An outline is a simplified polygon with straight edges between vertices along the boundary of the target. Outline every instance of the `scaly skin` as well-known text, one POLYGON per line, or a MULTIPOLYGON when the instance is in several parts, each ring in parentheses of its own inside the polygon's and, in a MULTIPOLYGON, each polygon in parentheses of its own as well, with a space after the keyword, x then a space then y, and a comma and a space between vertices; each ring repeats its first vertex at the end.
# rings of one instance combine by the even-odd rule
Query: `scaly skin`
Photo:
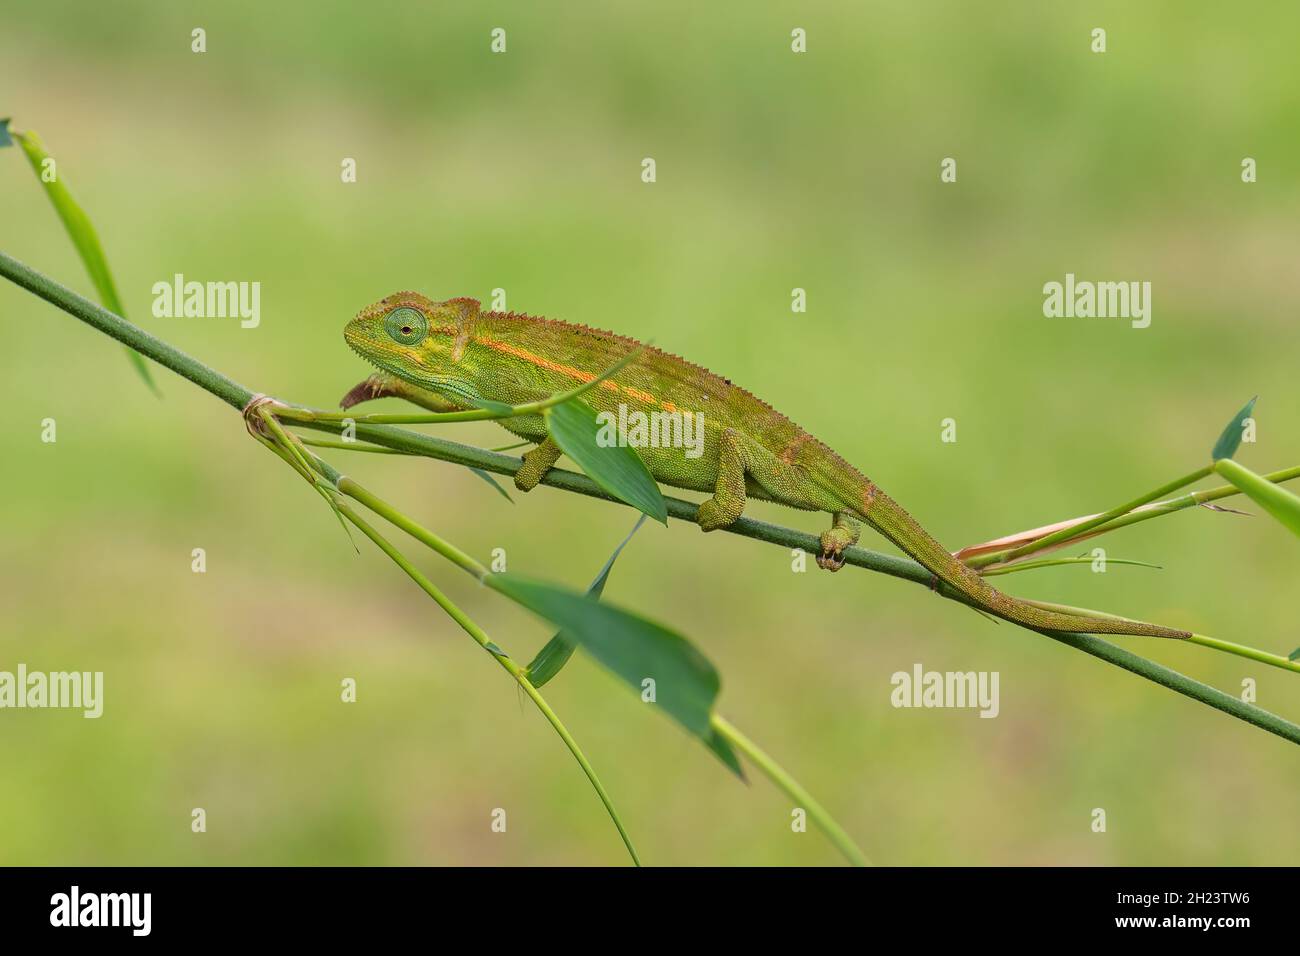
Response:
MULTIPOLYGON (((512 313, 481 312, 478 300, 459 298, 436 303, 415 292, 399 292, 363 309, 344 329, 347 344, 382 371, 345 396, 345 407, 374 396, 397 395, 436 411, 472 407, 477 399, 514 405, 539 400, 592 380, 638 347, 645 351, 611 378, 586 393, 583 399, 599 412, 618 413, 620 403, 630 412, 687 412, 703 414, 703 453, 691 459, 682 447, 637 447, 652 477, 666 485, 713 493, 700 507, 697 521, 705 531, 725 527, 741 516, 747 498, 758 498, 801 510, 829 512, 833 527, 822 535, 819 565, 833 571, 842 566, 842 551, 859 540, 858 520, 866 522, 940 579, 992 614, 1028 626, 1061 631, 1187 638, 1187 632, 1135 621, 1082 617, 1046 611, 999 592, 940 545, 904 509, 828 447, 750 393, 706 369, 626 337, 588 327, 512 313)), ((525 455, 515 483, 524 492, 535 486, 561 455, 539 414, 502 420, 504 428, 538 445, 525 455)))

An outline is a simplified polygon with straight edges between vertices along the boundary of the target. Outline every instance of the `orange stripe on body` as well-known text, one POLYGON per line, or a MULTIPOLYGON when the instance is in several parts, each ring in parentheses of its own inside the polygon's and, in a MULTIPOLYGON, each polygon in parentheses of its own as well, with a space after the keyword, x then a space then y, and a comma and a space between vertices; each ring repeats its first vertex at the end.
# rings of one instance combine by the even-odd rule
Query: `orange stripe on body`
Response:
MULTIPOLYGON (((484 337, 475 339, 480 344, 523 360, 537 367, 571 377, 583 383, 592 382, 597 376, 568 365, 557 363, 524 349, 503 341, 484 337)), ((621 386, 615 382, 607 379, 599 382, 598 387, 617 392, 621 392, 641 402, 657 406, 661 403, 653 395, 630 386, 621 386)), ((669 403, 664 403, 665 408, 676 409, 669 403)))

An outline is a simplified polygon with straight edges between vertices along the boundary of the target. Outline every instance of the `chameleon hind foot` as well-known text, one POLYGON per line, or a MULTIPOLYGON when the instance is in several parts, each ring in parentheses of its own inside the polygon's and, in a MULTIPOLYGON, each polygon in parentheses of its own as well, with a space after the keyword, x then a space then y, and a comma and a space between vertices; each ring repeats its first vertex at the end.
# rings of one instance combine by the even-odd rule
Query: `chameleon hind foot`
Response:
POLYGON ((696 521, 704 532, 708 532, 726 527, 734 522, 738 516, 732 513, 732 509, 727 508, 712 497, 699 504, 696 521))
POLYGON ((532 490, 555 464, 561 456, 562 452, 558 445, 549 436, 522 456, 523 463, 514 476, 514 484, 519 491, 524 492, 532 490))
POLYGON ((845 562, 839 550, 824 550, 817 556, 816 560, 819 567, 825 570, 833 572, 838 571, 844 566, 845 562))
POLYGON ((836 513, 832 528, 822 533, 820 537, 821 551, 816 560, 819 567, 832 572, 840 570, 846 564, 841 552, 856 544, 860 536, 860 526, 844 513, 836 513))

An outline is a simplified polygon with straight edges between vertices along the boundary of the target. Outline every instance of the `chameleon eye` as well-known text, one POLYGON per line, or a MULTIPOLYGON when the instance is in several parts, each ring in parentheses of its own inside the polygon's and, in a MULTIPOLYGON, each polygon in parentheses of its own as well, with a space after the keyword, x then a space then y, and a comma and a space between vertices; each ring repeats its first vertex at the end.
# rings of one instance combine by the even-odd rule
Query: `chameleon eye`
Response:
POLYGON ((408 307, 403 307, 390 312, 385 318, 385 328, 391 338, 404 345, 413 345, 421 341, 427 333, 427 321, 423 313, 416 309, 408 307))

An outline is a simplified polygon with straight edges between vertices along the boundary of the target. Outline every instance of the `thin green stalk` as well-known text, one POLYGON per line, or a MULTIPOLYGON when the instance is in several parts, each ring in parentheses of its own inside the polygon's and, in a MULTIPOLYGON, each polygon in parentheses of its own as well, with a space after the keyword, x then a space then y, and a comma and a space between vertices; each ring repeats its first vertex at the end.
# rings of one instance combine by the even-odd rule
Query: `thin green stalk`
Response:
POLYGON ((1065 541, 1114 519, 1125 515, 1140 506, 1156 500, 1172 492, 1202 479, 1211 473, 1213 466, 1205 466, 1197 471, 1166 484, 1133 500, 1071 527, 1064 528, 1002 554, 999 561, 1009 562, 1057 543, 1065 541))
MULTIPOLYGON (((1091 564, 1095 559, 1089 555, 1080 557, 1060 558, 1020 562, 1014 564, 995 568, 982 572, 984 577, 995 576, 1033 569, 1056 566, 1079 564, 1091 564)), ((1130 559, 1106 558, 1106 564, 1137 566, 1160 570, 1160 566, 1145 562, 1130 559)))
POLYGON ((524 670, 494 644, 483 630, 449 599, 394 546, 345 502, 339 502, 338 506, 342 514, 378 546, 467 633, 482 647, 513 677, 565 743, 595 790, 617 829, 634 863, 640 867, 641 862, 633 843, 610 798, 594 769, 573 737, 542 695, 527 678, 524 670))
POLYGON ((292 457, 295 467, 309 483, 316 484, 315 472, 306 457, 306 452, 301 446, 301 440, 296 436, 290 436, 276 418, 263 409, 258 416, 272 434, 292 457))
POLYGON ((487 581, 491 575, 488 568, 452 544, 416 522, 384 500, 374 495, 350 477, 340 476, 335 484, 341 493, 355 499, 376 513, 466 571, 480 581, 487 581))
MULTIPOLYGON (((0 274, 64 311, 158 362, 241 411, 254 396, 254 392, 0 251, 0 274)), ((1115 665, 1300 745, 1300 728, 1289 721, 1202 684, 1096 637, 1058 632, 1042 631, 1046 636, 1115 665)), ((521 459, 401 429, 378 425, 357 425, 357 434, 375 444, 500 474, 514 475, 522 465, 521 459)), ((933 575, 914 561, 854 546, 842 555, 846 563, 929 587, 933 575)), ((724 529, 729 533, 815 554, 821 546, 817 535, 744 517, 724 529)), ((584 475, 561 469, 550 469, 541 484, 620 504, 584 475)), ((682 499, 665 497, 670 516, 693 522, 698 506, 682 499)), ((326 431, 338 431, 338 425, 320 422, 306 426, 326 431)), ((940 588, 942 596, 960 601, 956 593, 940 588)))
MULTIPOLYGON (((1294 661, 1280 655, 1208 636, 1194 633, 1185 641, 1267 664, 1282 669, 1300 673, 1300 661, 1294 661)), ((1027 602, 1044 609, 1077 616, 1086 616, 1119 619, 1117 615, 1073 606, 1041 601, 1027 602)))
MULTIPOLYGON (((1223 485, 1214 488, 1193 492, 1165 501, 1155 502, 1097 526, 1082 534, 1078 532, 1079 525, 1069 526, 1070 537, 1054 546, 1060 548, 1140 522, 1241 494, 1241 490, 1232 485, 1223 485)), ((1004 550, 967 559, 964 563, 975 569, 982 569, 1006 560, 1009 552, 1004 550)), ((1300 476, 1300 465, 1263 475, 1265 480, 1278 484, 1288 482, 1300 476)))
POLYGON ((1193 643, 1223 651, 1283 669, 1295 672, 1300 672, 1300 661, 1294 661, 1280 655, 1202 635, 1193 633, 1188 640, 1193 643))
POLYGON ((871 866, 870 861, 847 833, 815 798, 770 756, 723 717, 715 712, 712 716, 711 724, 715 731, 727 740, 734 748, 742 753, 799 806, 803 808, 847 860, 856 866, 871 866))
POLYGON ((16 284, 160 364, 176 372, 237 409, 241 409, 255 396, 253 392, 94 302, 83 297, 0 251, 0 274, 16 284))
POLYGON ((300 440, 307 446, 390 455, 403 456, 409 456, 409 453, 394 449, 357 442, 341 441, 336 441, 328 439, 307 439, 300 436, 300 440))

